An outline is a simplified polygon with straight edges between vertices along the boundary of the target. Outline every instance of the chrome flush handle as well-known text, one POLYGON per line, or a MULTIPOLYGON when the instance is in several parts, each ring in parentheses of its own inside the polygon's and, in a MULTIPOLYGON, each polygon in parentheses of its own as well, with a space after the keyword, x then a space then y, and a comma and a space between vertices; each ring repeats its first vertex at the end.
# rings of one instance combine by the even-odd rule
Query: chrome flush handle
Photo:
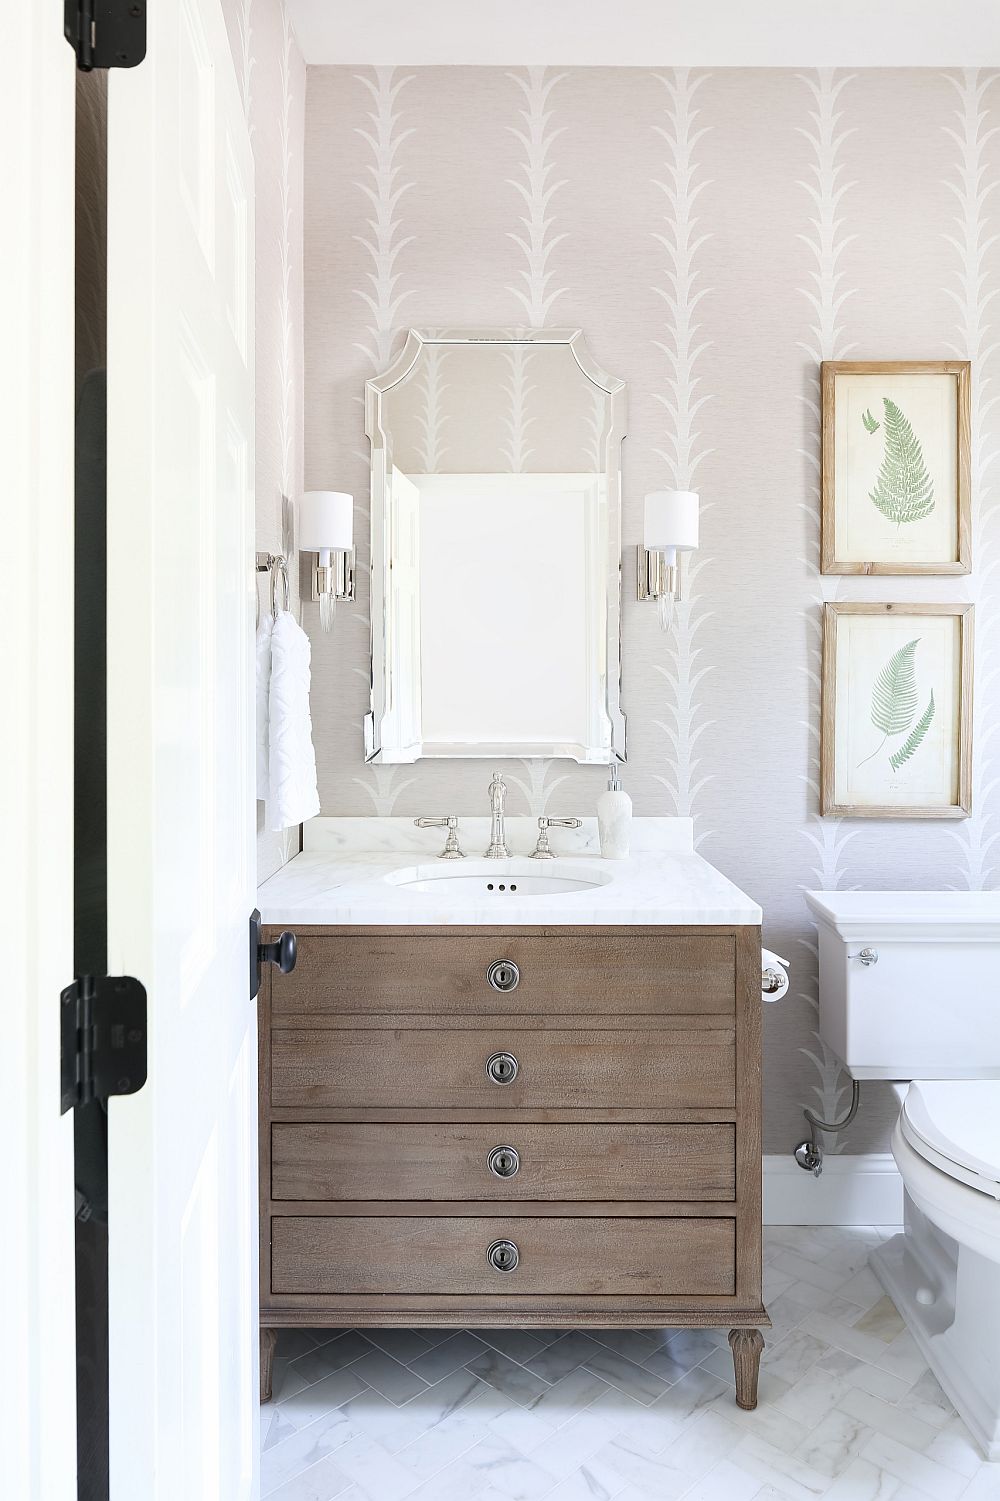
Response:
POLYGON ((863 966, 868 967, 877 964, 879 956, 877 950, 868 945, 860 950, 857 954, 849 955, 849 958, 859 960, 863 966))

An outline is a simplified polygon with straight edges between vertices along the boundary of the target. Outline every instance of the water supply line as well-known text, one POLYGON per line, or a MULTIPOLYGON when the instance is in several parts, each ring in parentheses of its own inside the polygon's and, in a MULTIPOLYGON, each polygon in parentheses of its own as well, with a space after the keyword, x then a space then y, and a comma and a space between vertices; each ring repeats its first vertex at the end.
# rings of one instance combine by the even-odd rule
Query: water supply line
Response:
POLYGON ((799 1166, 811 1172, 817 1177, 822 1173, 824 1150, 817 1137, 817 1132, 838 1132, 846 1128, 856 1116, 860 1101, 860 1085, 858 1079, 852 1079, 851 1103, 846 1114, 836 1121, 823 1121, 808 1107, 803 1107, 803 1114, 810 1128, 810 1135, 808 1139, 798 1144, 794 1151, 794 1157, 799 1166))

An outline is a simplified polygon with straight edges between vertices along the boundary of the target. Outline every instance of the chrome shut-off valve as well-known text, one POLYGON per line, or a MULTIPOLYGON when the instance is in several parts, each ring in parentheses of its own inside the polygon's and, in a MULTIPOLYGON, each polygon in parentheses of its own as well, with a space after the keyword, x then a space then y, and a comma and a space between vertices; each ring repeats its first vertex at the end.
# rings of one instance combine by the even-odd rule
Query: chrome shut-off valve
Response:
POLYGON ((811 1172, 818 1178, 822 1172, 823 1155, 822 1150, 815 1142, 809 1140, 799 1143, 794 1152, 795 1160, 800 1167, 811 1172))

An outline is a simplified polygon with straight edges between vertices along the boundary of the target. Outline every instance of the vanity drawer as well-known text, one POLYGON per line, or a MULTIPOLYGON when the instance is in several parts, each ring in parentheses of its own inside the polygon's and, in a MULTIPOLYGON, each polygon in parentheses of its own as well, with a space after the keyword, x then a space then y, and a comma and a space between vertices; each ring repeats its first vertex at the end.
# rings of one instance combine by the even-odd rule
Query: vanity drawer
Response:
POLYGON ((504 1295, 727 1296, 735 1291, 735 1221, 727 1218, 576 1218, 342 1217, 272 1217, 271 1292, 277 1295, 360 1295, 394 1293, 418 1295, 504 1295), (514 1244, 518 1261, 512 1270, 497 1270, 488 1257, 496 1241, 514 1244))
POLYGON ((730 1125, 439 1124, 399 1125, 353 1122, 320 1124, 274 1123, 271 1141, 272 1198, 277 1201, 428 1200, 461 1201, 602 1200, 731 1200, 734 1196, 734 1127, 730 1125))
POLYGON ((595 1015, 734 1015, 735 945, 732 934, 623 933, 601 930, 582 936, 391 934, 384 936, 301 935, 295 971, 273 981, 272 1018, 332 1014, 426 1014, 444 1017, 471 1013, 503 1016, 541 1013, 595 1015), (490 966, 505 959, 517 967, 518 979, 513 989, 497 991, 488 980, 490 966))
POLYGON ((271 1032, 271 1105, 277 1107, 452 1109, 463 1108, 509 1112, 519 1110, 573 1110, 733 1108, 735 1051, 732 1029, 663 1028, 655 1030, 398 1029, 391 1031, 275 1028, 271 1032))

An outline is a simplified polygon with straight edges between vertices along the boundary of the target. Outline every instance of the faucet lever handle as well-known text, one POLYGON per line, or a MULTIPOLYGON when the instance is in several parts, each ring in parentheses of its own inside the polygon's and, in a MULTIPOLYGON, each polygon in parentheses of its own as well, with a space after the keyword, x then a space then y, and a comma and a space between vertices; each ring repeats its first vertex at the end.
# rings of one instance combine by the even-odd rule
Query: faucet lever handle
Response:
POLYGON ((543 859, 556 857, 549 844, 548 829, 552 827, 578 828, 582 826, 582 820, 578 818, 553 818, 542 815, 538 819, 538 825, 539 831, 536 846, 531 858, 543 859))
POLYGON ((449 830, 444 849, 438 857, 444 859, 457 859, 464 858, 464 853, 460 848, 457 831, 459 824, 459 819, 455 814, 442 817, 421 816, 414 819, 415 826, 423 828, 438 827, 445 827, 449 830))

